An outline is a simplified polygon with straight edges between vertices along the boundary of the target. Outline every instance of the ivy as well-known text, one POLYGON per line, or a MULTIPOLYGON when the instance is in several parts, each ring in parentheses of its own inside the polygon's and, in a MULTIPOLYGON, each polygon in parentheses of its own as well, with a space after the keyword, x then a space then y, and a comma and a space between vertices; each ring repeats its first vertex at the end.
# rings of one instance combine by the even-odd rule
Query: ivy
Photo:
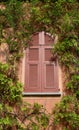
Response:
POLYGON ((24 6, 23 2, 14 0, 8 0, 7 2, 3 3, 0 4, 1 8, 0 9, 0 53, 4 55, 6 61, 5 62, 7 63, 0 62, 0 118, 1 116, 0 123, 0 130, 9 130, 14 129, 19 130, 32 129, 36 130, 41 129, 45 129, 49 123, 49 119, 48 115, 50 114, 46 114, 46 110, 42 106, 38 104, 30 105, 27 102, 26 105, 22 102, 22 92, 23 90, 22 85, 19 81, 18 74, 18 68, 20 61, 23 56, 23 50, 26 49, 27 46, 34 29, 32 27, 31 29, 29 28, 33 26, 30 23, 30 16, 31 12, 30 11, 31 5, 29 5, 29 2, 26 2, 24 6), (28 13, 29 11, 29 15, 28 13))
MULTIPOLYGON (((0 63, 0 113, 0 117, 3 117, 0 120, 0 129, 3 130, 11 130, 12 128, 13 127, 18 130, 31 129, 36 130, 45 129, 50 127, 49 122, 49 118, 50 118, 49 114, 46 113, 44 107, 38 104, 34 104, 32 107, 29 103, 23 104, 22 101, 22 85, 19 81, 18 76, 18 66, 23 55, 23 50, 27 47, 33 33, 40 31, 45 31, 50 33, 51 35, 58 36, 58 43, 53 46, 52 52, 53 56, 57 57, 62 68, 63 69, 65 70, 66 80, 65 85, 64 83, 65 88, 64 93, 65 91, 65 96, 63 96, 61 102, 57 105, 53 114, 53 119, 54 119, 51 125, 53 128, 53 126, 58 129, 57 125, 59 124, 63 130, 78 130, 79 128, 79 123, 78 125, 79 119, 79 1, 77 0, 26 0, 28 1, 22 0, 9 0, 7 1, 5 0, 0 2, 0 47, 5 46, 6 46, 5 52, 6 58, 6 63, 0 63), (29 123, 25 123, 29 121, 29 123)), ((0 51, 2 51, 1 48, 0 51)))

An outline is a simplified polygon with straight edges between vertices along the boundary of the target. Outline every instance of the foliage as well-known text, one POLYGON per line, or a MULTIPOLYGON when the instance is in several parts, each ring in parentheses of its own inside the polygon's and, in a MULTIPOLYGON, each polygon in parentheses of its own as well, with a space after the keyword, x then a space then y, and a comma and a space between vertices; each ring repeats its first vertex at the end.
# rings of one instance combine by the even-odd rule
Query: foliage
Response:
POLYGON ((79 120, 79 103, 76 98, 75 96, 69 96, 70 95, 63 97, 63 98, 60 103, 60 104, 57 105, 55 109, 57 110, 55 111, 54 112, 54 121, 55 125, 60 122, 60 126, 64 127, 62 128, 68 130, 70 129, 73 130, 77 130, 79 127, 79 122, 78 124, 79 120))
POLYGON ((29 104, 28 103, 24 104, 21 103, 22 106, 20 107, 19 105, 16 110, 13 106, 12 108, 12 104, 10 107, 8 104, 5 104, 5 105, 1 103, 0 106, 0 115, 2 118, 0 120, 0 129, 2 130, 6 129, 7 130, 11 129, 10 130, 13 128, 13 129, 22 130, 31 130, 31 129, 35 130, 39 130, 41 127, 41 129, 45 129, 49 123, 49 119, 48 114, 45 114, 45 110, 44 110, 43 106, 40 105, 35 103, 33 106, 29 104))
POLYGON ((38 31, 41 30, 41 31, 43 30, 48 32, 54 35, 54 36, 58 35, 58 43, 53 46, 53 50, 52 51, 54 57, 55 55, 58 59, 60 64, 65 71, 66 78, 65 81, 65 96, 63 96, 61 101, 59 105, 57 105, 54 114, 54 122, 57 124, 55 125, 60 124, 62 129, 65 130, 78 130, 79 128, 79 123, 78 125, 79 119, 79 16, 79 1, 75 0, 58 0, 50 1, 52 0, 49 0, 45 1, 36 1, 32 2, 33 7, 31 12, 32 16, 30 22, 33 23, 34 30, 38 31))
MULTIPOLYGON (((69 5, 65 0, 62 5, 62 8, 64 5, 64 15, 60 21, 59 19, 59 30, 60 34, 58 34, 59 36, 59 40, 57 44, 53 47, 53 54, 57 55, 60 64, 65 71, 66 77, 65 82, 66 80, 65 87, 65 95, 63 96, 61 101, 59 105, 56 106, 54 113, 54 122, 56 125, 59 124, 63 130, 78 130, 79 128, 78 121, 79 123, 79 97, 78 99, 79 93, 79 52, 78 54, 79 50, 79 30, 77 30, 79 23, 78 21, 79 19, 78 17, 79 11, 78 7, 79 5, 77 1, 71 1, 69 5), (75 8, 75 9, 72 8, 76 7, 75 8), (64 4, 65 1, 65 6, 64 4)), ((57 31, 58 33, 58 30, 57 31)))
POLYGON ((43 31, 49 32, 51 35, 58 36, 58 43, 53 46, 53 51, 52 49, 53 56, 57 56, 60 64, 65 70, 66 76, 66 85, 65 92, 66 96, 63 97, 60 103, 56 107, 55 111, 54 112, 54 121, 55 125, 60 124, 63 130, 78 130, 79 128, 79 123, 78 125, 79 119, 79 74, 79 1, 77 0, 35 0, 25 1, 25 2, 21 0, 5 0, 5 2, 1 0, 0 7, 0 47, 5 44, 7 48, 5 52, 6 56, 6 63, 0 63, 0 102, 1 100, 0 107, 0 116, 2 117, 0 120, 0 129, 3 130, 11 130, 13 126, 15 129, 22 130, 26 129, 29 130, 33 129, 34 130, 46 129, 46 128, 49 123, 49 117, 45 112, 45 111, 42 106, 38 105, 39 104, 34 104, 34 106, 30 106, 29 104, 24 105, 22 102, 22 86, 20 82, 19 84, 19 80, 17 75, 18 71, 18 65, 23 55, 23 50, 30 44, 28 44, 30 39, 31 41, 31 36, 34 32, 43 31))
POLYGON ((7 2, 3 3, 0 4, 1 8, 0 9, 0 47, 4 49, 5 50, 1 50, 0 48, 0 54, 4 54, 5 58, 6 58, 6 62, 0 63, 0 118, 1 116, 0 123, 0 130, 7 130, 11 129, 22 130, 28 129, 26 130, 37 129, 35 130, 41 129, 45 129, 49 123, 49 117, 47 113, 46 115, 46 110, 40 105, 35 103, 34 105, 29 105, 27 102, 26 106, 22 101, 22 85, 19 81, 18 76, 18 66, 23 55, 23 51, 28 45, 27 43, 29 42, 31 35, 33 31, 30 28, 31 25, 29 24, 30 18, 29 14, 30 10, 30 6, 28 2, 27 1, 24 5, 22 2, 14 0, 8 0, 7 2))

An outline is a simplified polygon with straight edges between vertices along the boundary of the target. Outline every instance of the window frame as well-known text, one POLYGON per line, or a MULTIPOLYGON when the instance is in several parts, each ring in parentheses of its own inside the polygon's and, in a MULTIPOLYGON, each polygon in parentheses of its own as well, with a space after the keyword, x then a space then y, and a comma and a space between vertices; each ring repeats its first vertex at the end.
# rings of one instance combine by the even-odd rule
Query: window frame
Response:
MULTIPOLYGON (((55 92, 27 92, 23 91, 23 94, 22 92, 23 96, 60 96, 61 94, 60 86, 57 87, 59 87, 59 91, 55 92)), ((24 50, 24 55, 22 67, 23 68, 22 71, 23 74, 21 75, 23 76, 22 79, 23 84, 25 84, 25 70, 26 60, 26 56, 28 56, 28 54, 26 54, 26 50, 24 50)), ((57 67, 57 71, 59 68, 59 66, 57 65, 58 69, 57 67)), ((58 75, 58 80, 59 80, 59 73, 58 75)), ((48 35, 49 35, 51 34, 46 33, 48 35)), ((41 33, 45 33, 44 31, 41 33)), ((57 63, 58 64, 58 60, 57 63)), ((28 49, 29 49, 29 48, 28 47, 28 49)), ((59 82, 59 81, 58 81, 58 82, 59 82)))

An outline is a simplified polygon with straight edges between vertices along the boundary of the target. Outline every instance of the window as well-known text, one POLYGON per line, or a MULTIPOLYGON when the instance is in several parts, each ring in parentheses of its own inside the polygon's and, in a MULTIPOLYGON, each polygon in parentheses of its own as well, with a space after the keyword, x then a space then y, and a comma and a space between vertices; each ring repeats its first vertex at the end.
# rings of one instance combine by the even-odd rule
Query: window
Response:
POLYGON ((32 39, 30 43, 29 42, 29 46, 26 50, 25 63, 25 82, 24 80, 25 84, 24 91, 26 93, 47 93, 51 94, 49 93, 59 92, 59 88, 58 73, 58 64, 56 59, 56 61, 52 61, 51 59, 52 55, 51 50, 52 50, 52 46, 54 43, 54 38, 44 32, 40 32, 35 34, 32 36, 32 39))

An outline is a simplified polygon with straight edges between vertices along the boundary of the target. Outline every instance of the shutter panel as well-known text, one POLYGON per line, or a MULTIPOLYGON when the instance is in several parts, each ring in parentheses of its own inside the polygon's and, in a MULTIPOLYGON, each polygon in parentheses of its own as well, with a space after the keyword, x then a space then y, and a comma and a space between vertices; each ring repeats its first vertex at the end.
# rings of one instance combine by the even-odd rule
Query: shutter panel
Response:
POLYGON ((45 72, 46 70, 46 88, 50 89, 51 88, 54 86, 54 72, 55 74, 54 69, 54 65, 52 65, 48 64, 48 66, 47 64, 45 70, 46 68, 45 72))
POLYGON ((43 47, 42 45, 43 49, 43 53, 42 64, 42 69, 43 67, 42 71, 43 69, 42 76, 42 81, 43 79, 42 83, 43 81, 42 86, 42 92, 46 92, 50 93, 51 92, 55 92, 59 91, 58 88, 58 63, 57 65, 56 61, 51 61, 52 57, 52 51, 51 53, 52 49, 52 45, 54 42, 53 38, 51 37, 47 34, 45 34, 44 37, 45 41, 44 39, 45 42, 43 47))
POLYGON ((40 79, 40 69, 39 58, 40 60, 39 53, 39 45, 38 47, 39 43, 39 34, 38 33, 36 34, 32 37, 32 41, 28 44, 30 44, 30 46, 31 47, 27 48, 26 53, 26 61, 25 76, 25 92, 41 92, 41 87, 40 82, 41 84, 40 79))
POLYGON ((45 45, 50 46, 53 44, 54 40, 52 36, 48 34, 45 34, 44 32, 45 41, 45 45))
POLYGON ((44 63, 43 69, 43 73, 42 71, 43 77, 42 75, 43 79, 42 77, 43 82, 42 87, 42 92, 49 92, 47 93, 51 92, 55 92, 59 91, 58 86, 58 68, 55 63, 50 64, 52 63, 46 63, 48 62, 44 63))
POLYGON ((39 59, 39 49, 37 48, 30 48, 29 53, 29 61, 38 61, 39 59))
POLYGON ((39 35, 40 34, 37 33, 33 34, 33 35, 29 44, 31 46, 38 46, 39 44, 39 35))

